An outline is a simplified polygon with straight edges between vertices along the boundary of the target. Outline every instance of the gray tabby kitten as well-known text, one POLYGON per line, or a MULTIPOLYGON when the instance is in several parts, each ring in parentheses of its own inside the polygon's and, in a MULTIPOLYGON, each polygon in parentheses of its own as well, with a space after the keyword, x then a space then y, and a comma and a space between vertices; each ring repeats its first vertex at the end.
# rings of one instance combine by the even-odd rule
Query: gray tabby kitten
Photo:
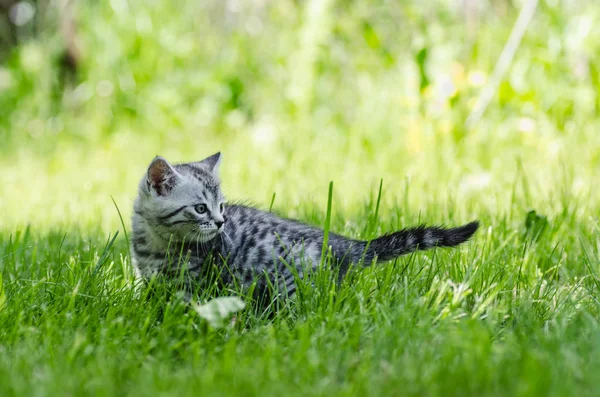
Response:
MULTIPOLYGON (((157 274, 173 278, 183 274, 186 290, 202 285, 210 271, 216 271, 216 279, 227 285, 236 284, 246 287, 254 283, 260 296, 269 284, 283 294, 294 295, 296 288, 295 275, 301 277, 306 269, 314 269, 320 264, 324 234, 322 230, 251 207, 227 203, 221 191, 218 170, 222 156, 218 153, 198 162, 172 165, 162 157, 155 157, 139 185, 139 194, 134 204, 132 248, 133 263, 138 276, 146 281, 157 274)), ((369 242, 350 239, 330 232, 328 241, 342 277, 351 263, 371 264, 374 260, 386 261, 411 252, 439 246, 453 247, 468 240, 480 226, 476 221, 456 228, 424 227, 408 228, 379 237, 369 242)))

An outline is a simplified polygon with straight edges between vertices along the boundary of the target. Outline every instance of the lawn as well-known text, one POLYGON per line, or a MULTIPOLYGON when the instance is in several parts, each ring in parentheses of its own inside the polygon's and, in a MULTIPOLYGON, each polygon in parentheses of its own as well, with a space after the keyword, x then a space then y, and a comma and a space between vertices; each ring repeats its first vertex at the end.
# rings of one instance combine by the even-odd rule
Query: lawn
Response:
MULTIPOLYGON (((493 80, 493 71, 524 2, 499 0, 479 5, 478 14, 466 20, 463 2, 445 1, 225 1, 186 2, 113 0, 109 2, 77 2, 74 9, 81 59, 75 75, 60 83, 59 58, 62 40, 53 5, 19 28, 19 44, 0 53, 0 396, 91 395, 190 395, 505 396, 600 396, 600 191, 595 184, 600 180, 600 6, 594 1, 540 1, 521 43, 482 117, 474 125, 464 125, 483 91, 493 80), (329 184, 333 181, 330 230, 364 240, 392 230, 421 223, 456 225, 479 218, 482 226, 472 241, 453 250, 436 249, 352 272, 339 287, 328 270, 315 275, 316 285, 302 284, 298 297, 277 310, 260 311, 243 294, 248 306, 222 328, 214 327, 169 294, 167 285, 135 292, 127 241, 138 180, 157 153, 174 162, 200 159, 218 151, 223 152, 222 177, 225 195, 323 228, 327 217, 329 184)), ((205 291, 199 300, 209 302, 215 291, 205 291)))

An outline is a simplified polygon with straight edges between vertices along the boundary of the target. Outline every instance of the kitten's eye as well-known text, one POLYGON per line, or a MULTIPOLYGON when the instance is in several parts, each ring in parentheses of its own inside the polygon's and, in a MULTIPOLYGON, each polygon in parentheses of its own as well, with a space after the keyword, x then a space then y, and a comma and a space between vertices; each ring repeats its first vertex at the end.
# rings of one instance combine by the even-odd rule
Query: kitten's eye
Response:
POLYGON ((222 202, 219 207, 220 209, 221 214, 224 210, 224 205, 222 202))
POLYGON ((199 204, 195 206, 195 209, 198 214, 202 214, 206 213, 207 209, 206 205, 204 204, 199 204))

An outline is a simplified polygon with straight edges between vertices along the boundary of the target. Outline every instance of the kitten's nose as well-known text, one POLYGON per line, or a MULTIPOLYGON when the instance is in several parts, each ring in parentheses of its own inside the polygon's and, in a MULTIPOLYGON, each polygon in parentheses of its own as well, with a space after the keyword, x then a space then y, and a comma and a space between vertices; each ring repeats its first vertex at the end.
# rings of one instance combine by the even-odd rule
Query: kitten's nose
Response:
POLYGON ((217 228, 221 228, 221 227, 224 223, 224 221, 214 221, 214 222, 217 227, 217 228))

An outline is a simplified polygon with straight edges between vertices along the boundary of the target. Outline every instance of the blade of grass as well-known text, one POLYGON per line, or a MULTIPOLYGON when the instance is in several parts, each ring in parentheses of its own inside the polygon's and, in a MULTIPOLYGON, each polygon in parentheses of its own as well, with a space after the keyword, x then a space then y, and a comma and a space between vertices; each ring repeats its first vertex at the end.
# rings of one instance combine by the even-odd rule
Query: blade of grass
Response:
POLYGON ((113 246, 116 239, 119 233, 120 232, 116 231, 113 237, 109 241, 105 247, 103 251, 103 253, 97 262, 92 273, 92 274, 96 274, 104 264, 108 258, 108 257, 112 251, 113 246))
POLYGON ((322 249, 321 260, 321 264, 323 266, 326 253, 328 249, 328 241, 329 233, 331 218, 332 198, 333 192, 333 181, 331 181, 329 185, 328 199, 327 210, 326 218, 324 228, 324 233, 322 249))
POLYGON ((111 194, 111 199, 118 213, 118 214, 121 224, 123 231, 127 244, 128 249, 127 251, 129 256, 129 252, 130 242, 122 214, 115 200, 111 194))

